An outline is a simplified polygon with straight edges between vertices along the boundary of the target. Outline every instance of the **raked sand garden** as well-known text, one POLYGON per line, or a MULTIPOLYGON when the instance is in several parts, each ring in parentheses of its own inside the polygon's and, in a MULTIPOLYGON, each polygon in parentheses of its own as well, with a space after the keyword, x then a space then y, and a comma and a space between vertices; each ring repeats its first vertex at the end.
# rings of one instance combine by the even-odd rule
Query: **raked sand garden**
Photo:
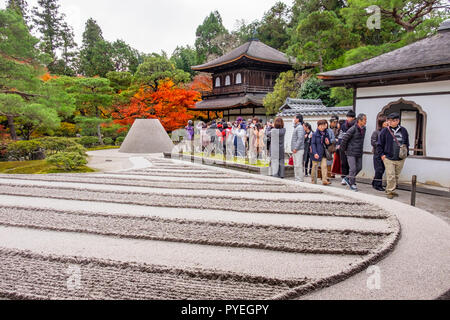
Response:
POLYGON ((105 158, 118 156, 117 151, 100 151, 95 154, 106 164, 108 171, 81 174, 17 175, 0 175, 0 255, 3 262, 0 266, 0 297, 9 299, 298 299, 343 282, 375 265, 394 252, 402 234, 402 225, 394 213, 372 202, 332 192, 328 189, 167 159, 155 155, 129 159, 123 156, 107 163, 105 158))

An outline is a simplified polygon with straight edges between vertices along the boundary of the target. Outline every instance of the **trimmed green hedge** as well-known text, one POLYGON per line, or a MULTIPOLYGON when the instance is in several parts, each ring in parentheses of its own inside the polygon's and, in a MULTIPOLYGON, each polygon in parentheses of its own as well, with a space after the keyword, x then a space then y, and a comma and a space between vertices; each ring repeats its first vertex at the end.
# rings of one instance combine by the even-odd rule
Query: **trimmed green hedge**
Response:
POLYGON ((91 148, 99 145, 100 144, 98 138, 99 137, 87 136, 79 139, 78 142, 80 144, 86 148, 91 148))
POLYGON ((62 152, 51 156, 47 159, 47 163, 48 163, 57 167, 60 169, 67 171, 71 171, 87 164, 86 157, 77 152, 62 152))
POLYGON ((63 152, 76 152, 84 156, 86 151, 84 148, 73 139, 56 137, 48 137, 44 138, 26 141, 17 141, 12 143, 7 146, 7 153, 4 157, 18 161, 23 160, 35 160, 48 157, 63 152))

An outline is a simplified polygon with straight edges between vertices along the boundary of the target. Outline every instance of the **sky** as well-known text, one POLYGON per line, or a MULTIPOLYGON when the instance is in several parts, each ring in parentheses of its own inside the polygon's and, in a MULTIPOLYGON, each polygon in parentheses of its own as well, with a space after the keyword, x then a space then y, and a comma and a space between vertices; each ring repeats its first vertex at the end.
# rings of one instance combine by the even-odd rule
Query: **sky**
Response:
MULTIPOLYGON (((224 25, 228 30, 232 30, 236 25, 236 20, 244 19, 246 23, 261 19, 265 14, 278 0, 154 0, 60 0, 61 11, 66 14, 66 22, 74 28, 75 36, 78 45, 81 45, 82 34, 84 30, 85 22, 91 17, 96 20, 103 32, 104 38, 109 41, 114 41, 118 39, 122 39, 134 48, 144 53, 159 53, 163 50, 171 56, 177 46, 194 45, 196 29, 212 11, 218 10, 222 17, 224 25)), ((37 0, 28 0, 29 7, 37 6, 37 0)), ((5 8, 6 0, 0 0, 0 8, 5 8)), ((288 5, 292 4, 293 0, 280 0, 288 5)))

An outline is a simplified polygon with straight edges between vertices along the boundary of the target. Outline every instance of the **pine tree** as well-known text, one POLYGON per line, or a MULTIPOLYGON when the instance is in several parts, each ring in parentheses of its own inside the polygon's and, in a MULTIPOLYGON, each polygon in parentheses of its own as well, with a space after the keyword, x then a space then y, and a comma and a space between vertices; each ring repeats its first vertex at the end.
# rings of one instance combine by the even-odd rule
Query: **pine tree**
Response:
POLYGON ((77 45, 73 41, 73 32, 69 26, 64 22, 65 14, 60 12, 60 5, 58 4, 58 0, 38 0, 39 7, 34 7, 32 11, 34 15, 33 20, 34 23, 41 35, 41 43, 40 45, 42 50, 51 57, 52 61, 47 66, 50 72, 55 72, 60 71, 56 68, 58 59, 57 54, 58 50, 64 48, 64 46, 68 46, 67 50, 73 48, 77 45), (72 39, 72 41, 67 41, 67 39, 72 39))
POLYGON ((30 20, 29 14, 28 3, 24 0, 8 0, 6 8, 9 9, 13 10, 20 14, 23 18, 27 25, 29 24, 29 20, 30 20))
POLYGON ((74 35, 72 27, 64 23, 63 28, 62 41, 63 39, 61 58, 56 61, 52 69, 53 73, 60 75, 75 76, 76 72, 75 73, 76 67, 76 61, 78 53, 74 48, 78 47, 74 40, 74 35))
POLYGON ((207 60, 209 56, 219 56, 225 53, 212 41, 222 35, 229 34, 222 22, 221 14, 217 11, 215 11, 210 13, 210 14, 204 21, 196 30, 196 38, 195 45, 199 59, 199 63, 203 63, 207 60))
POLYGON ((96 76, 105 77, 107 73, 114 70, 114 65, 112 60, 113 48, 111 44, 104 40, 101 29, 97 22, 91 18, 86 23, 85 30, 83 34, 83 43, 80 52, 80 63, 79 72, 85 76, 90 77, 96 76))
POLYGON ((56 82, 42 80, 45 73, 44 64, 49 62, 36 48, 36 44, 40 41, 31 35, 22 18, 15 10, 0 10, 0 34, 0 83, 0 116, 6 116, 12 139, 17 141, 16 122, 27 130, 21 130, 25 138, 29 138, 29 134, 36 128, 44 125, 49 128, 59 125, 59 116, 65 116, 74 112, 73 101, 56 82))

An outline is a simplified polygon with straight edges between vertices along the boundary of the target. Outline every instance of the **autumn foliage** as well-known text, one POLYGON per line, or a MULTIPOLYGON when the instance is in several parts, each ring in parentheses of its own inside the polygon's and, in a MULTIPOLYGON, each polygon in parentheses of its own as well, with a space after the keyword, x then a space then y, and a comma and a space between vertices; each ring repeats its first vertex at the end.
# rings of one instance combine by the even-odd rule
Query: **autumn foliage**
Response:
POLYGON ((40 77, 41 80, 45 82, 46 82, 52 79, 57 79, 58 77, 54 75, 52 75, 48 72, 46 73, 40 77))
POLYGON ((212 79, 211 75, 203 73, 196 75, 190 85, 190 89, 193 90, 201 92, 201 93, 212 92, 213 89, 212 84, 212 79))
POLYGON ((177 87, 170 79, 159 83, 158 89, 154 91, 142 88, 133 96, 128 104, 117 106, 112 114, 115 123, 124 126, 123 131, 127 130, 125 127, 131 126, 136 119, 159 119, 166 131, 170 132, 186 126, 187 121, 193 119, 193 115, 188 112, 188 108, 194 107, 195 103, 201 99, 200 93, 196 91, 177 87))

